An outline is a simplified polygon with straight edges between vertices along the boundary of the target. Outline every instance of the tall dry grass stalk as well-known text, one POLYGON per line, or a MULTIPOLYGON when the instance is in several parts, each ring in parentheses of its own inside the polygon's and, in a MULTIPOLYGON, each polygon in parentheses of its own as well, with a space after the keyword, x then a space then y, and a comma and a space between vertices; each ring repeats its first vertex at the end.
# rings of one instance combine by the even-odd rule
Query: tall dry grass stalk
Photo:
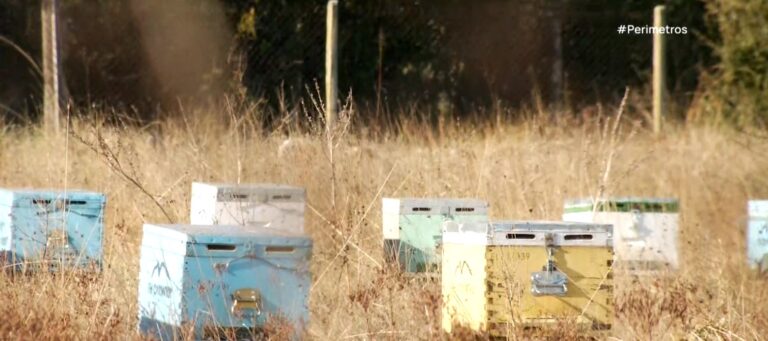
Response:
MULTIPOLYGON (((682 199, 681 226, 682 270, 677 278, 661 282, 647 281, 622 287, 625 293, 617 292, 616 337, 627 339, 687 338, 694 339, 762 339, 768 329, 768 284, 745 267, 744 240, 746 198, 768 196, 768 159, 764 155, 768 141, 715 128, 689 126, 673 128, 663 139, 655 139, 629 118, 615 128, 606 116, 584 117, 579 124, 546 125, 546 119, 534 117, 514 125, 498 113, 494 122, 485 124, 445 121, 439 129, 414 118, 402 118, 391 133, 384 131, 372 137, 352 125, 348 131, 330 137, 320 129, 296 130, 297 124, 285 124, 278 133, 261 129, 256 112, 231 109, 229 113, 187 112, 183 118, 158 122, 143 128, 74 120, 70 136, 52 136, 32 128, 3 129, 0 135, 0 184, 5 187, 81 187, 108 193, 105 240, 106 266, 101 278, 37 275, 24 276, 0 275, 1 316, 0 339, 139 339, 136 329, 138 260, 142 222, 188 222, 190 181, 257 182, 290 183, 308 188, 307 230, 315 240, 308 337, 319 340, 374 339, 443 339, 440 328, 440 292, 438 283, 408 280, 383 262, 380 207, 380 196, 419 196, 482 197, 490 201, 492 218, 559 219, 564 198, 588 196, 598 192, 610 195, 673 196, 682 199), (627 134, 605 133, 619 127, 631 131, 627 134), (606 177, 606 155, 610 155, 610 177, 606 177)), ((549 337, 572 337, 565 327, 549 337)), ((453 336, 481 339, 485 336, 469 333, 453 336)))

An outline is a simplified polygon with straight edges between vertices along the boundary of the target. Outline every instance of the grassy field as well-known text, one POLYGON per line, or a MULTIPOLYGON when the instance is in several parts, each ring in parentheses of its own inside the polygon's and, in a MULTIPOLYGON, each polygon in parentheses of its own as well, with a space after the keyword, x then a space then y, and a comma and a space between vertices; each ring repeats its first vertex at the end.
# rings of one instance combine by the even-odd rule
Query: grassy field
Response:
MULTIPOLYGON (((439 196, 487 198, 493 219, 559 219, 565 198, 598 195, 675 196, 681 200, 681 233, 682 270, 678 279, 666 283, 650 282, 617 293, 616 337, 623 339, 762 339, 768 332, 768 285, 745 267, 746 199, 768 197, 768 139, 723 129, 695 125, 670 127, 663 137, 655 138, 637 122, 627 118, 617 126, 608 117, 594 116, 571 122, 545 123, 536 115, 517 123, 502 119, 483 124, 445 122, 429 125, 413 120, 400 121, 395 128, 378 130, 343 124, 330 140, 318 129, 285 129, 267 133, 247 118, 190 114, 183 119, 165 120, 141 129, 74 120, 68 134, 54 135, 31 128, 6 128, 0 135, 0 186, 13 187, 87 188, 108 194, 105 231, 106 270, 100 278, 0 275, 0 339, 137 339, 137 281, 140 237, 142 222, 188 222, 191 181, 288 183, 308 188, 307 228, 315 241, 312 265, 311 322, 306 332, 310 339, 429 339, 450 338, 440 333, 440 292, 437 284, 408 281, 383 263, 380 204, 381 196, 439 196)), ((576 335, 570 328, 561 328, 549 335, 554 339, 576 335)))

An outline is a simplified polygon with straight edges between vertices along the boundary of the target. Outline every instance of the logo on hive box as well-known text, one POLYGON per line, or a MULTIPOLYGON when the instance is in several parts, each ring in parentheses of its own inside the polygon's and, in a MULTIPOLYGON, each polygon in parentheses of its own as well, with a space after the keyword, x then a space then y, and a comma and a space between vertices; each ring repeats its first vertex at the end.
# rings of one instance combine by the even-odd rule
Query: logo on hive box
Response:
POLYGON ((467 262, 465 261, 461 261, 457 266, 455 270, 455 273, 458 274, 464 274, 466 273, 470 275, 471 276, 472 275, 472 271, 467 262))
POLYGON ((149 284, 148 288, 149 292, 152 296, 160 296, 170 298, 173 291, 173 288, 169 286, 165 286, 156 284, 149 284))
MULTIPOLYGON (((173 288, 170 286, 151 283, 148 286, 148 290, 151 295, 170 298, 173 291, 173 288)), ((168 271, 166 263, 158 260, 152 270, 152 278, 159 277, 164 273, 167 279, 170 279, 170 275, 168 271)))
POLYGON ((170 279, 170 276, 167 267, 166 263, 163 261, 157 261, 156 265, 153 268, 152 273, 152 277, 156 277, 160 276, 164 271, 166 278, 170 279))

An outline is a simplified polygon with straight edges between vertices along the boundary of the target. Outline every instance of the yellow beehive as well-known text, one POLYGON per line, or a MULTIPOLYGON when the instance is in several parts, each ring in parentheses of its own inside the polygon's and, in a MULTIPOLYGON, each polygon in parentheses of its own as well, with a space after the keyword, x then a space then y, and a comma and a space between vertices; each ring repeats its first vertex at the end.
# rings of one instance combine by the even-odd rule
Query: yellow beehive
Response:
POLYGON ((477 227, 460 226, 455 232, 445 231, 443 243, 443 328, 449 332, 456 324, 475 330, 487 331, 496 336, 502 336, 515 327, 544 327, 562 320, 572 321, 587 329, 598 330, 610 329, 613 313, 611 268, 613 255, 611 226, 584 223, 542 222, 504 222, 493 224, 482 234, 477 227))

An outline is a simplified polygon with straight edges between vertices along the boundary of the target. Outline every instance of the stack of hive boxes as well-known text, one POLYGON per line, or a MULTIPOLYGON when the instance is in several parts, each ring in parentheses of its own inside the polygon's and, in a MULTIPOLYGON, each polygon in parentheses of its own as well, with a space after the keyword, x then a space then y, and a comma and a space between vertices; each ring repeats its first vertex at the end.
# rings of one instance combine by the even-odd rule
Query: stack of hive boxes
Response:
POLYGON ((174 339, 183 335, 186 327, 195 339, 255 338, 266 323, 289 330, 290 337, 299 338, 309 319, 307 302, 310 283, 309 263, 313 242, 304 232, 305 191, 301 188, 278 185, 240 185, 192 183, 191 225, 167 225, 145 224, 142 243, 139 292, 139 327, 142 332, 157 335, 162 339, 174 339))

